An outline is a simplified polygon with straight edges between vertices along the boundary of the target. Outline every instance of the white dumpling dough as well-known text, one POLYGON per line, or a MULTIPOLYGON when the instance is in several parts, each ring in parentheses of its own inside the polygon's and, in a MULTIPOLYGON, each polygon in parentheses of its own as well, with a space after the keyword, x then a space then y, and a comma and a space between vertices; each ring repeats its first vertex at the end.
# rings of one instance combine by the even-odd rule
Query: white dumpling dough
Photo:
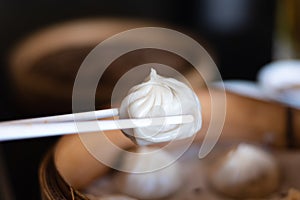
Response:
POLYGON ((140 199, 155 199, 167 197, 173 193, 178 190, 181 185, 182 181, 182 177, 180 167, 177 162, 172 163, 174 158, 168 153, 160 149, 156 149, 148 147, 141 147, 137 149, 137 153, 150 153, 149 156, 142 155, 137 157, 124 157, 122 164, 127 166, 125 168, 129 169, 132 173, 118 172, 115 177, 115 182, 117 187, 119 191, 127 195, 140 199), (165 167, 161 168, 162 164, 169 164, 165 167), (146 171, 143 173, 133 173, 139 171, 142 171, 146 171), (159 155, 158 153, 152 154, 153 151, 158 151, 159 155))
POLYGON ((187 114, 193 115, 194 121, 191 123, 176 125, 166 125, 162 126, 128 129, 123 130, 123 132, 139 145, 147 145, 153 143, 164 142, 176 139, 181 139, 193 136, 195 134, 200 130, 202 122, 201 113, 201 107, 198 98, 191 88, 185 84, 172 78, 166 78, 158 75, 154 69, 151 69, 150 75, 145 82, 135 86, 130 89, 127 95, 122 102, 120 108, 120 118, 137 118, 158 117, 187 114))
POLYGON ((232 197, 243 198, 251 198, 262 197, 274 192, 279 185, 280 179, 279 167, 275 159, 269 154, 263 150, 252 145, 246 144, 239 144, 237 148, 230 151, 225 156, 220 158, 211 168, 210 175, 210 182, 213 187, 218 191, 224 194, 232 197))

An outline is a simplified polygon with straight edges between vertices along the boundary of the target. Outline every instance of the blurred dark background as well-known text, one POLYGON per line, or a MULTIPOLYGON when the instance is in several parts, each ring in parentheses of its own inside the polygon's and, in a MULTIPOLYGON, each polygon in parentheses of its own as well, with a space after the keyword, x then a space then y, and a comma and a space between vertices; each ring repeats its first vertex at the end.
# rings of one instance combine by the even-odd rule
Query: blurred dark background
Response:
MULTIPOLYGON (((272 60, 272 48, 273 43, 276 5, 276 0, 193 0, 187 1, 161 0, 143 1, 138 0, 82 1, 54 1, 46 0, 42 1, 32 0, 25 1, 17 0, 1 0, 0 5, 0 89, 1 93, 0 104, 0 121, 37 116, 37 114, 22 110, 16 100, 9 73, 7 59, 11 50, 21 39, 42 28, 58 22, 85 17, 99 17, 108 16, 125 18, 149 19, 185 29, 200 37, 209 47, 213 52, 213 56, 224 79, 240 79, 255 80, 257 71, 264 65, 272 60)), ((57 138, 50 138, 34 139, 5 142, 0 142, 0 160, 2 167, 0 175, 6 182, 0 182, 0 194, 7 199, 40 199, 38 180, 38 167, 44 154, 55 142, 57 138)))

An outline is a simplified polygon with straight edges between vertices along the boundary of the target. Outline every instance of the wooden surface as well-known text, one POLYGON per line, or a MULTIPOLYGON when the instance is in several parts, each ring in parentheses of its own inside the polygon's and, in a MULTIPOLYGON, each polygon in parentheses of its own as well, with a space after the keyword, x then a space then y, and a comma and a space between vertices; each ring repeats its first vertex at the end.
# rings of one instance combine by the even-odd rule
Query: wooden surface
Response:
POLYGON ((293 126, 293 131, 295 134, 294 139, 295 137, 295 146, 299 148, 300 146, 300 110, 294 109, 293 109, 292 113, 293 118, 292 122, 293 126))

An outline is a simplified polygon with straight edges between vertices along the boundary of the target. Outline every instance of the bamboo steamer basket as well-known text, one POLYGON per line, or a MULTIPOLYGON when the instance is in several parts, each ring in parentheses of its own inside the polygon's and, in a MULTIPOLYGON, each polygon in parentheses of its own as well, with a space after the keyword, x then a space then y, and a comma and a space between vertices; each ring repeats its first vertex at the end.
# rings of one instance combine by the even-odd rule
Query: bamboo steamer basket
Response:
MULTIPOLYGON (((300 118, 300 110, 290 108, 284 105, 278 103, 250 98, 233 93, 227 91, 227 103, 226 101, 227 110, 224 128, 221 136, 220 141, 243 141, 252 142, 258 144, 263 144, 267 143, 277 149, 282 149, 299 148, 300 123, 298 123, 300 118)), ((63 136, 55 147, 50 151, 41 164, 39 175, 42 195, 44 200, 63 199, 89 199, 81 193, 79 191, 96 178, 104 175, 109 172, 109 168, 97 161, 85 148, 77 135, 63 136)), ((210 120, 210 94, 207 89, 198 89, 197 93, 202 105, 203 123, 203 128, 196 136, 194 143, 201 143, 203 139, 210 120)), ((113 134, 108 131, 107 135, 113 143, 122 148, 127 148, 133 145, 122 133, 115 130, 113 134)), ((115 152, 106 152, 111 159, 115 159, 115 152)), ((101 149, 102 144, 99 144, 99 150, 105 151, 105 149, 101 149)), ((213 93, 218 93, 218 90, 214 90, 213 93)))
MULTIPOLYGON (((41 114, 70 112, 72 103, 72 90, 77 71, 84 59, 93 48, 102 41, 120 32, 135 28, 151 26, 169 27, 163 24, 155 22, 129 19, 106 18, 85 19, 62 23, 45 28, 32 34, 16 45, 16 46, 11 52, 9 60, 10 71, 12 79, 12 83, 18 105, 27 112, 41 114)), ((185 73, 191 68, 187 62, 178 56, 164 51, 149 49, 145 49, 141 51, 134 51, 120 57, 111 64, 106 70, 100 80, 96 93, 97 105, 101 106, 110 104, 110 98, 115 84, 122 75, 133 67, 141 64, 157 62, 173 67, 181 73, 185 73)))

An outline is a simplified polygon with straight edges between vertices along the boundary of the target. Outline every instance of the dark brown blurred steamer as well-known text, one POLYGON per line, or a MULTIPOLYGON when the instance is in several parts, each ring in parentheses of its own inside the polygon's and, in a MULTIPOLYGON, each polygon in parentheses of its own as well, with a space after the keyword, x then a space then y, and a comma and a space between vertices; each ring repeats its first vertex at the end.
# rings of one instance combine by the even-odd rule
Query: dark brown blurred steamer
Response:
MULTIPOLYGON (((46 28, 32 35, 16 46, 12 52, 9 61, 15 92, 19 105, 28 112, 41 114, 42 113, 71 112, 72 93, 73 85, 77 72, 82 62, 88 53, 100 42, 113 35, 126 30, 139 27, 152 26, 167 27, 162 24, 146 21, 119 19, 87 19, 63 23, 46 28)), ((96 104, 101 108, 105 105, 110 105, 110 98, 115 84, 122 75, 133 67, 142 64, 155 62, 164 64, 173 67, 183 74, 191 67, 185 60, 174 54, 160 50, 148 49, 134 51, 120 57, 114 61, 104 73, 98 85, 96 97, 96 104)), ((126 44, 119 45, 130 45, 131 40, 126 44)))
MULTIPOLYGON (((228 92, 227 93, 227 113, 224 127, 220 141, 243 141, 252 142, 259 144, 272 146, 272 148, 289 149, 292 141, 294 149, 300 146, 300 134, 300 110, 292 109, 278 103, 254 99, 228 92), (292 113, 292 118, 290 122, 288 117, 290 110, 292 113), (289 133, 290 129, 294 132, 289 133), (287 127, 291 125, 294 127, 287 127)), ((85 199, 86 197, 65 182, 57 170, 53 161, 53 150, 46 157, 43 162, 40 169, 40 180, 41 188, 44 199, 50 200, 57 199, 58 194, 62 199, 85 199)), ((197 134, 195 142, 201 142, 207 128, 210 117, 210 95, 206 89, 199 89, 197 93, 202 104, 203 114, 203 129, 197 134)), ((219 92, 217 89, 212 92, 219 92)), ((83 163, 85 158, 81 158, 83 163)))
MULTIPOLYGON (((227 140, 231 140, 257 142, 280 148, 296 148, 300 147, 300 109, 292 108, 286 105, 271 101, 265 100, 261 100, 243 96, 227 91, 227 106, 226 110, 227 110, 223 132, 220 139, 227 140)), ((205 90, 203 90, 198 93, 199 98, 202 103, 203 114, 203 118, 209 120, 210 118, 210 98, 209 93, 205 90)), ((204 123, 204 131, 206 127, 207 123, 204 123)), ((218 92, 216 89, 214 92, 218 92)))
MULTIPOLYGON (((121 21, 116 19, 87 19, 63 23, 46 28, 32 35, 16 46, 10 57, 10 66, 14 87, 20 104, 22 108, 34 110, 39 113, 44 111, 57 112, 67 112, 71 111, 71 103, 73 83, 75 79, 76 73, 85 57, 96 45, 105 39, 119 32, 132 28, 143 26, 145 24, 140 21, 125 20, 121 21)), ((100 103, 107 102, 107 96, 105 93, 98 97, 100 103)))
POLYGON ((89 199, 75 189, 68 185, 60 175, 55 166, 54 161, 53 155, 53 151, 50 151, 46 157, 44 159, 40 167, 39 176, 39 180, 41 187, 41 195, 43 200, 70 200, 68 199, 77 200, 84 200, 89 199))

